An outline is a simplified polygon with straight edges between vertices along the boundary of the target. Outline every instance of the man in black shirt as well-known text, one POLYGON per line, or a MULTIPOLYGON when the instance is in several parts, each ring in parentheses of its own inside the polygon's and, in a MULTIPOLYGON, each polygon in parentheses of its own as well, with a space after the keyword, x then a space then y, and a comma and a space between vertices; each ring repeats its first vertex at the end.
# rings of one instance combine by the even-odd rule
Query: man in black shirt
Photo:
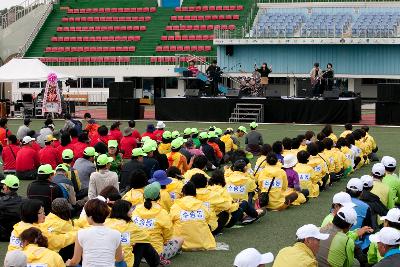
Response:
POLYGON ((51 205, 54 199, 59 198, 64 198, 64 194, 60 186, 55 183, 51 182, 53 175, 54 177, 54 172, 50 164, 46 164, 40 166, 37 173, 37 180, 32 182, 27 189, 27 197, 30 199, 37 199, 42 201, 45 212, 47 216, 51 210, 51 205))
POLYGON ((130 186, 130 180, 132 172, 139 169, 143 170, 146 174, 146 168, 144 164, 143 163, 143 157, 148 155, 147 154, 143 152, 142 148, 136 148, 132 150, 132 156, 131 160, 123 164, 120 174, 120 191, 122 192, 126 191, 128 186, 130 186))
POLYGON ((217 66, 217 61, 215 60, 213 60, 211 65, 207 68, 206 73, 208 77, 210 82, 211 94, 212 95, 214 96, 218 95, 218 85, 220 81, 221 75, 221 70, 219 66, 217 66))
POLYGON ((2 192, 5 196, 0 197, 0 241, 4 242, 8 242, 13 229, 13 225, 20 221, 20 207, 22 202, 22 198, 17 193, 19 186, 19 180, 16 176, 12 175, 7 175, 5 179, 1 180, 2 188, 2 192))

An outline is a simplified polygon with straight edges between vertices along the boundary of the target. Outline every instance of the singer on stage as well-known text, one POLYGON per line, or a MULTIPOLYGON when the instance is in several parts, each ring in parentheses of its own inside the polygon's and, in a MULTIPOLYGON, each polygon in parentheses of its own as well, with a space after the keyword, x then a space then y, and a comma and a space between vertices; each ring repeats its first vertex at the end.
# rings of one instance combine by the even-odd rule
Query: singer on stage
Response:
POLYGON ((268 77, 269 75, 272 71, 272 66, 268 67, 267 64, 268 63, 263 63, 261 67, 259 69, 256 64, 254 65, 255 71, 257 71, 261 76, 261 85, 263 89, 263 93, 265 97, 266 93, 267 86, 269 83, 269 79, 268 77))

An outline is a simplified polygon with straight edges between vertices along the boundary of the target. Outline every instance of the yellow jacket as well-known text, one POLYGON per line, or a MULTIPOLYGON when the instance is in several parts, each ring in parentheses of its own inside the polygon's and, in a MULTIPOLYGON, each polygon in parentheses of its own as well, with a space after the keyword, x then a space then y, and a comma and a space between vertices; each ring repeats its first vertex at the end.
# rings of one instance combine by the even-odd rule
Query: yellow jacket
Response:
POLYGON ((173 229, 172 222, 171 218, 167 211, 163 209, 160 205, 155 202, 152 202, 152 208, 149 210, 145 208, 143 204, 139 205, 135 209, 132 214, 132 220, 134 224, 140 228, 143 232, 147 233, 150 238, 150 242, 155 249, 159 253, 163 252, 164 246, 165 243, 172 238, 173 233, 173 229))
POLYGON ((335 162, 335 173, 339 173, 342 169, 344 169, 347 163, 346 161, 347 161, 345 156, 343 152, 339 149, 335 147, 336 148, 332 148, 333 154, 334 154, 335 162))
POLYGON ((314 156, 310 156, 309 160, 310 161, 306 164, 312 167, 316 175, 316 181, 318 182, 322 182, 322 178, 327 174, 328 170, 327 166, 324 160, 318 155, 314 156))
POLYGON ((216 223, 210 221, 210 210, 205 206, 203 202, 191 196, 186 196, 178 200, 172 205, 170 214, 173 222, 174 235, 184 239, 183 248, 185 250, 210 250, 215 249, 216 245, 215 239, 211 232, 210 227, 213 231, 217 227, 216 223))
POLYGON ((333 133, 332 133, 326 138, 330 138, 336 145, 338 139, 336 135, 333 133))
POLYGON ((237 150, 238 148, 238 147, 233 141, 230 134, 226 134, 221 137, 220 140, 225 143, 225 153, 226 153, 237 150))
POLYGON ((193 168, 189 170, 182 176, 186 179, 184 179, 184 183, 188 183, 186 182, 190 181, 191 177, 195 174, 199 174, 199 173, 204 175, 207 179, 210 179, 209 175, 207 173, 200 169, 196 168, 193 168))
POLYGON ((166 186, 166 188, 169 193, 172 200, 173 201, 182 197, 182 189, 184 185, 183 181, 175 178, 171 178, 172 180, 172 182, 166 186))
POLYGON ((304 243, 297 242, 291 247, 287 247, 280 250, 274 261, 273 267, 299 267, 297 266, 306 267, 317 267, 318 263, 311 249, 307 247, 304 243))
POLYGON ((340 151, 344 154, 345 158, 344 168, 347 168, 351 166, 353 169, 355 154, 354 156, 354 152, 351 149, 346 146, 342 146, 344 147, 341 147, 340 151))
POLYGON ((313 197, 314 198, 319 196, 319 187, 317 183, 318 182, 317 177, 312 167, 306 164, 298 163, 297 163, 295 167, 293 169, 298 173, 300 184, 301 189, 308 189, 309 191, 309 197, 313 197))
POLYGON ((74 227, 71 220, 70 221, 66 221, 62 219, 56 215, 52 213, 49 213, 46 217, 45 221, 42 225, 42 227, 46 228, 48 231, 57 234, 62 234, 74 231, 77 229, 74 230, 74 227))
POLYGON ((169 193, 167 190, 168 189, 161 189, 160 192, 160 198, 158 202, 164 210, 165 209, 168 213, 170 210, 171 205, 172 207, 173 202, 169 193))
POLYGON ((257 180, 259 175, 268 164, 266 160, 266 156, 265 155, 261 155, 257 160, 254 168, 255 178, 257 180))
POLYGON ((285 201, 285 192, 288 187, 288 183, 287 179, 286 172, 279 167, 275 165, 264 169, 260 174, 258 181, 258 186, 261 192, 267 192, 271 182, 274 176, 275 178, 274 182, 272 185, 269 195, 269 202, 266 208, 273 209, 278 209, 284 205, 285 201))
POLYGON ((41 230, 44 236, 48 237, 48 247, 49 249, 57 252, 61 249, 65 247, 74 243, 76 236, 76 231, 69 232, 64 234, 60 234, 51 232, 50 233, 44 224, 35 224, 26 223, 21 221, 15 225, 10 237, 10 242, 8 246, 8 251, 20 250, 22 246, 21 240, 18 238, 23 231, 32 227, 35 227, 41 230))
POLYGON ((336 159, 335 153, 332 149, 330 150, 325 149, 322 154, 324 155, 322 155, 326 161, 326 162, 328 169, 329 173, 331 173, 335 172, 336 167, 336 163, 335 159, 336 159))
POLYGON ((131 206, 135 206, 144 202, 144 195, 143 197, 144 189, 142 188, 140 189, 132 189, 125 194, 122 198, 124 200, 128 201, 133 205, 131 206))
POLYGON ((211 190, 210 188, 200 188, 196 190, 196 198, 204 202, 204 204, 212 210, 217 216, 220 212, 225 211, 229 211, 232 202, 224 198, 223 197, 223 196, 216 192, 211 190))
POLYGON ((64 262, 61 256, 57 253, 49 249, 44 247, 40 247, 35 244, 30 244, 25 247, 24 247, 23 251, 27 257, 27 260, 28 266, 50 266, 48 267, 57 266, 65 266, 64 262))
MULTIPOLYGON (((228 192, 226 188, 219 185, 211 185, 213 186, 208 186, 208 189, 222 197, 226 203, 230 203, 229 206, 229 210, 226 210, 231 213, 237 210, 239 206, 239 204, 237 203, 233 203, 233 199, 229 193, 228 192)), ((216 209, 215 211, 217 215, 218 214, 222 211, 217 208, 216 209)))
POLYGON ((133 266, 134 260, 134 256, 132 250, 132 246, 137 243, 150 243, 150 238, 147 232, 143 231, 135 224, 131 221, 127 223, 125 220, 113 218, 107 218, 104 225, 120 232, 121 234, 121 244, 123 251, 124 259, 128 266, 133 266))
POLYGON ((227 191, 231 196, 235 202, 240 202, 244 200, 248 201, 248 193, 253 192, 255 191, 257 187, 255 181, 246 173, 244 173, 239 171, 235 171, 230 175, 226 177, 225 176, 226 182, 226 186, 227 191))
POLYGON ((342 138, 346 138, 347 135, 352 133, 352 131, 350 130, 346 130, 340 134, 341 139, 342 138))
POLYGON ((158 148, 158 152, 161 154, 166 154, 170 152, 171 152, 171 143, 162 143, 160 144, 159 144, 158 148))

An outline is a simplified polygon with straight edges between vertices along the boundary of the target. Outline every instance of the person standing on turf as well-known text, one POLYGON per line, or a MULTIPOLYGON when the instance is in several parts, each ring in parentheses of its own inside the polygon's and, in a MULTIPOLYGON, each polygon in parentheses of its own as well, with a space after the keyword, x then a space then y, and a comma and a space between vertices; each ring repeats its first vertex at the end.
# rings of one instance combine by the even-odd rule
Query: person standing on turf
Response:
POLYGON ((258 156, 260 152, 260 148, 263 144, 263 138, 261 134, 256 130, 258 126, 259 125, 255 122, 251 122, 253 123, 250 123, 250 132, 246 134, 245 139, 246 150, 252 153, 254 154, 252 155, 258 156))
POLYGON ((292 247, 287 247, 280 250, 274 262, 273 267, 292 267, 296 266, 307 267, 315 267, 319 265, 316 259, 316 255, 320 249, 320 242, 329 238, 329 234, 322 233, 319 228, 312 224, 308 224, 303 226, 298 229, 296 233, 297 241, 292 247))

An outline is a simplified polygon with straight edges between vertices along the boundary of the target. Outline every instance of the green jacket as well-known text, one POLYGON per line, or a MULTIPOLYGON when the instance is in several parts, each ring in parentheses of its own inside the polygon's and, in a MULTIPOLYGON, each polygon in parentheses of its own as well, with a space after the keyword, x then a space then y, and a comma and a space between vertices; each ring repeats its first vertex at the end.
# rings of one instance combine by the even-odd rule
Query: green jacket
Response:
MULTIPOLYGON (((329 213, 324 219, 321 225, 321 228, 326 226, 327 225, 332 222, 334 217, 332 213, 329 213)), ((345 234, 354 241, 355 241, 359 238, 357 232, 358 229, 357 229, 346 232, 348 233, 345 234)))
POLYGON ((378 248, 377 243, 371 242, 369 247, 367 255, 368 257, 368 263, 371 264, 375 264, 382 260, 383 258, 380 254, 378 250, 378 248))
POLYGON ((385 184, 389 186, 392 192, 392 197, 394 201, 394 203, 399 204, 400 204, 400 181, 399 177, 395 174, 394 173, 392 174, 386 174, 382 181, 385 184))

